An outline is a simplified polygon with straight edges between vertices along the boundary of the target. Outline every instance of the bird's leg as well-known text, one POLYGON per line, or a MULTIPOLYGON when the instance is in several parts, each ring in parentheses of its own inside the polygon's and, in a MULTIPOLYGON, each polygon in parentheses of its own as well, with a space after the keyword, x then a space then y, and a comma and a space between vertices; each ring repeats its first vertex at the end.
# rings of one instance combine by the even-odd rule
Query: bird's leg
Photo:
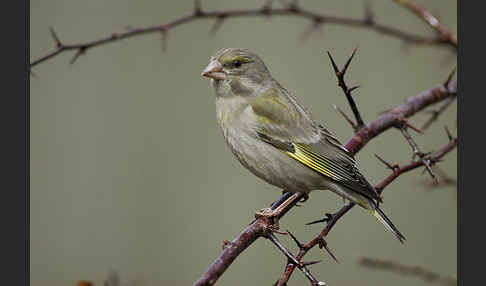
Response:
POLYGON ((300 197, 299 193, 293 193, 293 194, 289 196, 286 200, 273 209, 274 208, 266 208, 256 212, 255 214, 255 218, 257 218, 264 217, 269 219, 272 223, 272 228, 276 229, 277 230, 279 229, 278 218, 281 212, 298 198, 300 197))

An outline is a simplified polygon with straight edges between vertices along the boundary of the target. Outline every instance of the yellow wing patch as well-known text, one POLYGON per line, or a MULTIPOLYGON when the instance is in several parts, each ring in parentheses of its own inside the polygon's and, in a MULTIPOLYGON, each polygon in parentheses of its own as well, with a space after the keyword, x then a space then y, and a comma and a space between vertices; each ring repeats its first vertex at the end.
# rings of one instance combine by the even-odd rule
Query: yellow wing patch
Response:
POLYGON ((286 151, 285 153, 289 156, 293 158, 314 170, 328 177, 339 181, 344 180, 344 177, 335 172, 331 162, 323 157, 315 155, 307 146, 302 144, 294 143, 295 151, 291 152, 286 151))

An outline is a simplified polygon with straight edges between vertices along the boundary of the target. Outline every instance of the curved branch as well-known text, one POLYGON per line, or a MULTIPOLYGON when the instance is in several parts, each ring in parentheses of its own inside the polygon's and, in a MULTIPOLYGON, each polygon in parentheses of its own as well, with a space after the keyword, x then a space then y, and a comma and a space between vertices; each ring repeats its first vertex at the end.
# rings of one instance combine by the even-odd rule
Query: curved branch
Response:
MULTIPOLYGON (((147 34, 161 33, 164 39, 168 31, 183 24, 202 19, 216 19, 216 28, 211 29, 212 33, 222 25, 223 21, 230 18, 245 17, 293 16, 310 20, 319 25, 326 24, 333 24, 368 29, 376 32, 382 34, 416 44, 452 46, 457 51, 457 46, 445 41, 441 36, 423 36, 411 33, 382 24, 378 23, 371 18, 365 15, 362 19, 357 18, 339 17, 316 13, 310 10, 303 9, 293 4, 283 8, 270 8, 267 4, 263 8, 255 9, 229 10, 223 10, 205 11, 201 9, 200 5, 196 5, 193 12, 162 25, 157 25, 144 28, 135 28, 123 33, 113 33, 106 37, 84 43, 70 44, 64 44, 57 36, 53 37, 56 44, 56 49, 34 60, 29 64, 31 68, 56 56, 62 53, 70 51, 77 51, 70 62, 72 63, 89 49, 124 39, 147 34)), ((55 34, 51 28, 51 34, 55 34)))

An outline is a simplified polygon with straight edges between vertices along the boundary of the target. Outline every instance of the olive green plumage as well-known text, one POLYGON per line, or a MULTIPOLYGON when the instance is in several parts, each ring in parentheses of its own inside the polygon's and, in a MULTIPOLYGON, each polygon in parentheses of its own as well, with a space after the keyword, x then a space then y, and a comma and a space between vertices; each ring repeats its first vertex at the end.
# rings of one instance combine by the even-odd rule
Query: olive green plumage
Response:
POLYGON ((313 190, 330 190, 368 210, 393 233, 402 243, 405 238, 377 206, 381 200, 378 194, 358 169, 354 158, 338 140, 325 128, 314 120, 312 114, 289 92, 274 79, 260 57, 247 49, 220 49, 211 59, 203 74, 211 79, 211 84, 216 94, 216 105, 217 121, 221 128, 225 139, 232 152, 243 165, 254 174, 269 183, 290 192, 308 193, 313 190))

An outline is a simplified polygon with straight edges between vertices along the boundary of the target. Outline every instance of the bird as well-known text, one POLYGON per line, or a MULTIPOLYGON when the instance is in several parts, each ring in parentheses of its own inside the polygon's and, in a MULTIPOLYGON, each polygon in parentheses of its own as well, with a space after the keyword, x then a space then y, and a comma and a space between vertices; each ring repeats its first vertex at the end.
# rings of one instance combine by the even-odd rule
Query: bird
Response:
POLYGON ((307 198, 310 192, 316 190, 329 190, 367 210, 403 243, 405 238, 378 205, 383 201, 378 192, 368 181, 358 168, 354 157, 324 125, 317 122, 311 113, 294 94, 285 89, 272 75, 262 59, 255 53, 247 49, 235 48, 222 48, 210 57, 209 63, 200 75, 210 79, 210 83, 215 93, 216 117, 226 143, 233 154, 242 165, 255 175, 268 183, 293 194, 276 209, 267 208, 255 213, 257 218, 262 216, 276 218, 284 208, 298 198, 300 193, 307 198))

